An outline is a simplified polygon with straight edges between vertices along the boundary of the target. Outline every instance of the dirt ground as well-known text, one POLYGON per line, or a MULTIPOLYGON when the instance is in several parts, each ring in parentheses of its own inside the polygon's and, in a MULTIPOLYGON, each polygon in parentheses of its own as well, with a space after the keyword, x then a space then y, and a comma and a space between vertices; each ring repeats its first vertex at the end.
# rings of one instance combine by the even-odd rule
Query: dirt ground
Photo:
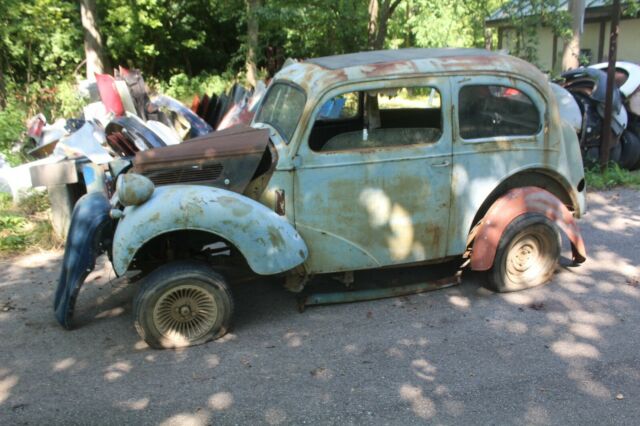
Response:
POLYGON ((640 267, 640 191, 622 190, 589 194, 589 214, 580 222, 590 258, 580 267, 562 266, 551 284, 524 292, 500 295, 481 288, 481 275, 466 273, 461 286, 419 295, 353 304, 309 308, 304 314, 297 313, 294 297, 270 280, 236 287, 236 318, 234 330, 221 340, 190 349, 158 351, 150 349, 139 339, 132 324, 131 301, 137 286, 116 278, 103 260, 81 291, 76 312, 81 328, 65 332, 53 319, 52 297, 57 281, 61 252, 41 253, 0 261, 0 424, 308 424, 418 424, 427 421, 444 424, 637 424, 640 417, 640 267))

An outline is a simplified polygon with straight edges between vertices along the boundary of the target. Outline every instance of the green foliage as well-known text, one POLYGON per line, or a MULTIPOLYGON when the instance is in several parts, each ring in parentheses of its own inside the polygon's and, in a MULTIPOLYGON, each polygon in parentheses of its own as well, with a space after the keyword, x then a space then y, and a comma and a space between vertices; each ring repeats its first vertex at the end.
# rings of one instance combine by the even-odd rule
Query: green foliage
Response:
MULTIPOLYGON (((147 82, 155 89, 187 102, 197 93, 221 93, 235 80, 242 81, 247 45, 247 0, 97 0, 97 23, 111 64, 141 69, 147 82)), ((13 165, 25 159, 24 154, 10 152, 17 142, 23 142, 26 119, 42 111, 50 122, 60 117, 73 117, 79 114, 85 101, 76 95, 75 82, 84 54, 79 2, 72 0, 0 0, 0 137, 0 150, 13 165)), ((511 16, 512 24, 518 34, 511 52, 535 62, 535 29, 540 25, 550 25, 558 36, 564 37, 568 28, 568 14, 559 10, 557 0, 402 0, 388 23, 386 47, 482 47, 485 39, 484 19, 501 6, 511 16)), ((327 0, 261 0, 257 13, 259 28, 258 67, 265 78, 278 69, 288 56, 299 59, 364 50, 367 45, 369 13, 369 1, 327 0)))
POLYGON ((25 126, 25 118, 27 114, 27 107, 14 101, 8 104, 6 108, 0 110, 0 153, 4 155, 10 165, 14 166, 21 163, 24 158, 18 153, 13 152, 13 146, 20 142, 23 137, 25 126))
POLYGON ((283 48, 286 56, 297 58, 304 58, 316 56, 324 56, 364 50, 367 44, 368 2, 359 2, 340 0, 313 0, 304 2, 288 0, 273 0, 262 7, 259 14, 262 43, 264 47, 271 46, 279 46, 283 48))
POLYGON ((8 194, 0 193, 0 254, 8 254, 20 252, 33 248, 48 249, 60 246, 60 240, 55 236, 47 215, 49 205, 46 193, 32 191, 25 195, 17 206, 13 204, 11 198, 8 194))
POLYGON ((608 189, 621 186, 640 189, 640 171, 630 171, 622 168, 618 165, 613 163, 603 171, 596 167, 585 170, 585 178, 587 183, 587 187, 599 190, 608 189))
POLYGON ((79 97, 75 83, 67 80, 58 82, 49 81, 18 85, 11 82, 7 89, 8 94, 5 108, 0 108, 0 153, 6 156, 10 165, 15 166, 27 160, 25 152, 30 146, 25 147, 26 139, 26 124, 29 118, 40 112, 51 122, 60 117, 77 117, 82 111, 82 107, 86 104, 86 100, 79 97))
POLYGON ((12 76, 17 83, 31 83, 35 81, 55 80, 57 76, 70 74, 82 59, 82 32, 79 23, 79 7, 77 2, 68 0, 34 0, 30 1, 8 0, 0 0, 0 55, 3 59, 0 63, 0 72, 12 76))
POLYGON ((211 75, 204 73, 192 78, 183 73, 171 76, 167 82, 159 81, 152 82, 157 91, 175 98, 185 103, 190 103, 194 95, 201 95, 205 93, 211 95, 212 93, 219 94, 227 90, 233 83, 233 76, 228 73, 224 75, 211 75))
POLYGON ((52 120, 59 117, 65 117, 67 118, 79 116, 87 102, 87 100, 81 97, 78 92, 76 84, 70 81, 63 81, 55 86, 55 90, 54 101, 51 106, 51 118, 52 120))
POLYGON ((238 16, 243 10, 243 0, 99 0, 98 7, 102 15, 100 25, 112 63, 141 69, 145 74, 167 79, 171 74, 184 73, 192 75, 202 72, 220 72, 225 70, 230 59, 239 47, 239 29, 237 23, 238 16))
POLYGON ((392 17, 387 45, 394 48, 415 46, 424 47, 484 47, 484 20, 492 12, 503 4, 505 0, 415 0, 403 2, 392 17))
POLYGON ((33 190, 29 190, 23 193, 22 193, 17 206, 18 211, 27 216, 32 216, 38 213, 46 212, 50 207, 49 199, 47 193, 43 191, 33 190))

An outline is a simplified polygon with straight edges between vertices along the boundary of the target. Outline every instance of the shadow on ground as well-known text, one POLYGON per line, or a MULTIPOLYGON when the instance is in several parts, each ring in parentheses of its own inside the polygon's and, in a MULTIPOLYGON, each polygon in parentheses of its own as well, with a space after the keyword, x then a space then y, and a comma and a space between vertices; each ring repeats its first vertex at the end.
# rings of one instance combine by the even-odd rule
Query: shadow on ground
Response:
POLYGON ((590 259, 578 268, 563 266, 549 286, 501 296, 480 288, 481 276, 467 273, 461 286, 421 295, 353 304, 309 308, 303 315, 297 312, 295 298, 271 280, 236 287, 237 316, 234 330, 221 340, 187 350, 157 351, 149 349, 138 337, 132 325, 131 302, 136 286, 115 278, 104 260, 89 277, 78 301, 77 317, 82 326, 73 331, 63 331, 53 319, 52 298, 59 269, 60 253, 33 255, 1 262, 0 305, 0 423, 106 423, 192 424, 229 423, 298 424, 306 422, 337 424, 413 424, 427 420, 442 423, 599 423, 634 424, 640 415, 640 376, 638 324, 640 313, 640 280, 638 242, 640 235, 640 194, 628 190, 590 194, 590 213, 581 223, 590 259))

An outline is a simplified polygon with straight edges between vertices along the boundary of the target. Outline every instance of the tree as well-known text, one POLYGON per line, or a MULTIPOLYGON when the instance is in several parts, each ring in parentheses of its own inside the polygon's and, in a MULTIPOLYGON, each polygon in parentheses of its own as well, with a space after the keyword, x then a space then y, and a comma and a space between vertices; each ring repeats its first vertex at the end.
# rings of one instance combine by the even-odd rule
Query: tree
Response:
MULTIPOLYGON (((104 11, 100 27, 112 63, 141 69, 145 75, 166 79, 173 75, 181 73, 193 76, 205 71, 209 73, 220 73, 226 70, 239 50, 241 37, 245 33, 238 22, 244 22, 244 0, 98 0, 98 10, 104 11)), ((242 65, 243 59, 238 62, 233 62, 233 69, 238 70, 242 65)))
POLYGON ((247 12, 247 50, 245 67, 246 65, 246 76, 248 83, 255 87, 257 82, 257 54, 259 47, 259 25, 258 10, 261 6, 261 0, 246 0, 247 12))
POLYGON ((103 73, 109 68, 106 59, 101 35, 98 29, 97 16, 96 0, 80 0, 80 5, 81 19, 84 36, 84 46, 86 65, 86 77, 91 80, 95 78, 95 73, 103 73))
POLYGON ((6 84, 10 81, 18 84, 58 80, 61 75, 70 75, 80 59, 81 53, 80 45, 81 35, 78 19, 78 6, 76 0, 33 0, 28 2, 16 0, 0 0, 0 57, 1 55, 0 68, 6 84))
POLYGON ((376 50, 383 49, 388 28, 388 23, 394 12, 401 2, 401 0, 370 0, 369 5, 368 45, 369 49, 376 50))
POLYGON ((571 16, 571 36, 565 40, 563 51, 562 64, 562 71, 578 68, 580 65, 579 57, 580 53, 580 41, 583 30, 583 26, 585 9, 585 0, 569 0, 569 12, 571 16))

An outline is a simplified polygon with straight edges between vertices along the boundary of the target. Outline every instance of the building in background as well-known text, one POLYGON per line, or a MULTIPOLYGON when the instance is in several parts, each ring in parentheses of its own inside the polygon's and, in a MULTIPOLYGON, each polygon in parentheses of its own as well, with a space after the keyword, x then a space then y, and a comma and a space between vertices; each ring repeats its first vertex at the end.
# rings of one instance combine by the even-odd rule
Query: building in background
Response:
MULTIPOLYGON (((607 61, 609 37, 611 22, 611 4, 605 0, 586 0, 586 6, 583 33, 581 39, 581 59, 590 64, 607 61)), ((563 46, 563 40, 554 34, 551 27, 539 26, 533 39, 536 63, 545 72, 559 72, 561 67, 563 46)), ((617 59, 631 62, 640 63, 640 14, 634 17, 622 16, 620 23, 620 30, 618 38, 617 59)), ((505 49, 510 52, 515 52, 517 48, 516 44, 518 38, 512 17, 508 15, 509 7, 503 7, 494 12, 485 22, 487 28, 497 30, 498 40, 497 49, 505 49)), ((562 0, 559 5, 561 10, 568 10, 568 0, 562 0)), ((521 9, 523 14, 527 15, 527 7, 521 9)))

